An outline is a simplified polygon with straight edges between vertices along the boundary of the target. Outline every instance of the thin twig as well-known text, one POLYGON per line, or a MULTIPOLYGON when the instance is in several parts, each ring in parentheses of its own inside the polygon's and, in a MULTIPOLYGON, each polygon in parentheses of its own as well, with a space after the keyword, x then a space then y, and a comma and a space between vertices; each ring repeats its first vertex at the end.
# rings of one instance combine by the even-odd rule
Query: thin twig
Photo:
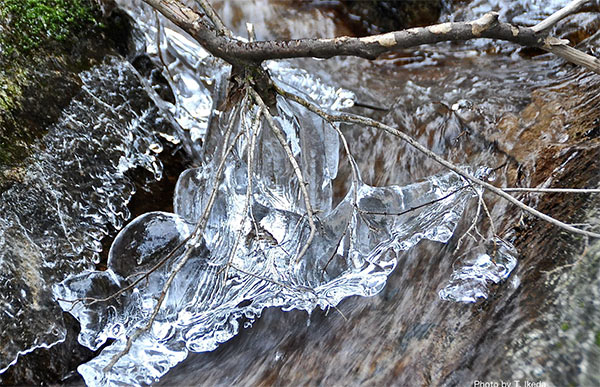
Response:
POLYGON ((218 14, 209 2, 205 0, 196 0, 199 6, 203 9, 207 16, 211 21, 214 25, 218 33, 225 36, 232 38, 233 36, 232 32, 225 25, 218 14))
POLYGON ((479 195, 478 194, 479 198, 477 205, 476 214, 468 229, 461 236, 458 241, 455 249, 454 252, 455 253, 461 248, 463 241, 466 236, 470 236, 475 239, 472 235, 471 232, 473 229, 477 230, 477 224, 480 216, 481 208, 481 195, 479 195))
POLYGON ((306 181, 298 163, 293 154, 281 129, 278 127, 264 102, 258 93, 251 87, 249 87, 250 92, 257 103, 263 110, 267 122, 273 132, 286 153, 287 157, 291 164, 299 183, 301 192, 304 199, 305 208, 310 229, 309 237, 304 245, 296 257, 296 263, 298 263, 305 254, 310 246, 316 233, 316 226, 314 220, 314 211, 311 203, 306 181))
MULTIPOLYGON (((104 367, 103 372, 107 372, 124 356, 129 352, 134 341, 151 328, 157 316, 175 277, 179 273, 191 256, 191 250, 189 250, 183 258, 182 258, 171 272, 163 287, 159 297, 151 315, 146 325, 140 328, 136 329, 132 335, 128 337, 127 342, 124 349, 113 356, 108 364, 104 367)), ((199 240, 203 233, 207 223, 219 189, 225 167, 227 157, 234 149, 237 141, 242 134, 240 131, 221 158, 220 163, 215 174, 212 190, 203 213, 191 235, 195 238, 199 240)), ((230 132, 236 118, 232 117, 229 127, 227 131, 230 132)))
POLYGON ((573 13, 577 12, 582 6, 590 0, 574 0, 561 9, 531 28, 534 32, 538 33, 548 29, 552 27, 561 20, 566 17, 573 13))
POLYGON ((502 188, 502 191, 507 192, 522 192, 545 193, 579 193, 583 194, 592 193, 600 193, 600 189, 586 189, 564 188, 502 188))
POLYGON ((364 214, 370 215, 393 216, 400 216, 417 210, 444 200, 452 196, 466 188, 467 188, 471 185, 466 185, 458 188, 441 197, 419 205, 410 208, 402 211, 393 213, 385 212, 372 211, 364 210, 358 207, 357 208, 358 211, 364 214))
MULTIPOLYGON (((259 134, 261 128, 260 123, 261 117, 263 113, 263 109, 259 108, 252 126, 252 131, 249 144, 248 143, 247 168, 247 178, 248 180, 244 208, 242 212, 244 214, 248 213, 251 205, 252 197, 252 187, 254 159, 254 155, 256 143, 256 140, 259 134)), ((226 281, 228 277, 228 272, 241 240, 245 222, 242 222, 238 230, 234 246, 229 255, 225 268, 225 273, 222 281, 226 281)), ((256 235, 258 236, 258 227, 253 223, 256 230, 256 235)))
POLYGON ((272 84, 276 91, 287 98, 291 99, 304 106, 315 113, 327 119, 334 121, 360 124, 381 129, 391 134, 400 138, 419 151, 448 169, 454 172, 473 183, 478 185, 488 190, 510 202, 525 211, 541 219, 570 232, 596 238, 600 238, 600 234, 584 230, 579 229, 556 219, 537 210, 525 204, 506 193, 500 188, 494 186, 464 171, 456 165, 446 160, 418 142, 410 136, 399 130, 372 119, 343 113, 331 114, 326 112, 316 105, 282 89, 275 84, 272 84))

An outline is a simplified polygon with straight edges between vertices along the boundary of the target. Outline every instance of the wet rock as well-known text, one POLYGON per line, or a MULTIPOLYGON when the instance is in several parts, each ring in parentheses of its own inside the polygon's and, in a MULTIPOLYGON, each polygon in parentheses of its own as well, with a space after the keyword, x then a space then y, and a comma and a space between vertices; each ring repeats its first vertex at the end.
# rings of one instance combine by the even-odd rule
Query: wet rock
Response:
MULTIPOLYGON (((44 134, 47 126, 56 121, 62 110, 82 86, 77 73, 100 62, 104 56, 110 53, 123 53, 123 42, 127 42, 128 25, 126 20, 115 17, 104 18, 92 0, 77 0, 73 5, 59 1, 55 4, 50 0, 44 0, 26 13, 21 2, 10 0, 0 6, 0 29, 3 33, 0 45, 0 171, 16 166, 29 154, 29 145, 44 134), (41 24, 50 23, 47 30, 38 30, 26 27, 23 23, 41 24), (56 7, 55 13, 48 12, 44 2, 56 7)), ((0 175, 0 189, 2 180, 0 175)))
POLYGON ((142 85, 135 69, 121 58, 131 50, 129 19, 116 12, 104 20, 95 9, 98 19, 73 32, 66 41, 46 39, 42 45, 23 51, 11 51, 10 63, 5 55, 1 57, 0 92, 0 249, 0 303, 2 307, 2 338, 0 342, 1 370, 15 359, 15 343, 23 343, 17 363, 0 372, 0 385, 44 385, 60 383, 77 376, 75 368, 95 355, 77 343, 78 323, 60 310, 47 289, 69 271, 94 267, 93 260, 101 258, 99 251, 103 236, 110 240, 130 213, 125 206, 135 190, 143 192, 130 206, 134 214, 147 210, 149 204, 158 210, 170 205, 175 182, 186 161, 171 142, 154 136, 155 133, 172 133, 173 129, 163 117, 142 85), (168 166, 162 171, 156 155, 165 150, 168 166), (152 184, 162 172, 167 184, 152 184), (162 202, 160 193, 164 191, 169 199, 162 202))

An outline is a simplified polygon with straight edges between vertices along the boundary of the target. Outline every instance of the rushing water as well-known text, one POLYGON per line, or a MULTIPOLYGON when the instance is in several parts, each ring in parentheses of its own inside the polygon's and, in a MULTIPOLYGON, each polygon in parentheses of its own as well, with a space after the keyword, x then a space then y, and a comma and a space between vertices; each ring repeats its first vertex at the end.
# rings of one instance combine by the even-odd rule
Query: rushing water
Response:
MULTIPOLYGON (((388 335, 399 341, 398 352, 418 356, 411 344, 445 325, 438 316, 450 315, 449 321, 466 321, 472 312, 460 317, 443 300, 471 303, 491 296, 509 298, 520 285, 518 277, 498 288, 515 268, 518 254, 508 241, 496 238, 494 225, 472 228, 472 218, 501 219, 506 206, 495 202, 486 206, 479 192, 398 141, 371 130, 348 125, 335 128, 294 103, 279 99, 276 120, 308 181, 310 200, 316 210, 316 235, 305 256, 296 264, 296 258, 310 232, 300 185, 282 147, 264 120, 255 127, 256 107, 245 98, 220 112, 229 68, 138 1, 120 0, 119 4, 138 21, 137 54, 147 54, 162 70, 176 97, 172 104, 152 92, 152 85, 140 86, 129 65, 115 59, 82 75, 84 90, 49 133, 26 175, 27 188, 18 186, 4 193, 0 235, 4 279, 6 314, 1 317, 11 341, 0 365, 6 367, 20 355, 65 339, 59 310, 50 293, 51 285, 61 307, 75 316, 83 326, 78 342, 94 350, 114 339, 98 357, 78 368, 88 385, 153 383, 191 352, 210 351, 239 333, 241 327, 258 326, 256 334, 267 337, 265 344, 247 344, 259 349, 266 369, 279 369, 293 350, 279 344, 291 333, 269 332, 275 312, 264 309, 276 306, 288 310, 340 309, 346 296, 378 296, 372 301, 356 301, 348 316, 354 319, 369 302, 387 303, 387 316, 366 320, 373 329, 360 335, 377 342, 379 329, 400 320, 401 333, 388 335), (120 229, 129 216, 125 205, 134 191, 125 173, 141 165, 160 179, 160 167, 154 154, 160 151, 153 125, 165 119, 180 131, 161 135, 183 146, 199 167, 184 171, 177 184, 173 213, 150 212, 128 223, 111 246, 107 270, 93 270, 108 224, 120 229), (150 330, 143 333, 109 372, 102 372, 106 364, 125 347, 127 338, 146 324, 172 270, 185 259, 150 330), (223 155, 227 161, 217 198, 204 231, 196 229, 214 187, 223 155), (160 260, 172 254, 172 258, 129 291, 104 302, 76 301, 82 297, 105 298, 141 277, 160 260), (149 91, 160 111, 151 105, 132 108, 126 101, 143 89, 149 91), (446 247, 413 247, 422 239, 451 244, 446 247), (353 156, 348 156, 341 145, 337 129, 347 136, 353 156), (251 179, 247 173, 250 154, 255 154, 251 179), (50 315, 52 324, 36 318, 41 311, 50 315), (411 323, 413 310, 418 310, 423 319, 411 323), (37 321, 19 335, 22 322, 37 321), (470 232, 451 239, 459 226, 470 232), (15 204, 29 202, 31 209, 15 204)), ((496 144, 498 122, 515 116, 529 101, 531 91, 558 76, 557 64, 546 57, 523 64, 510 44, 492 46, 510 55, 491 58, 477 52, 492 47, 489 41, 423 48, 413 56, 397 55, 373 63, 353 58, 314 62, 299 60, 268 64, 276 83, 334 112, 364 102, 389 109, 378 117, 407 131, 432 149, 461 165, 498 167, 513 159, 526 163, 532 155, 512 153, 496 144)), ((298 19, 258 25, 259 38, 300 36, 319 23, 317 34, 332 35, 340 27, 318 8, 300 11, 286 4, 256 1, 253 7, 243 2, 216 3, 227 23, 240 35, 245 17, 255 22, 288 12, 298 19)), ((470 7, 456 7, 442 16, 444 20, 470 19, 490 10, 499 10, 503 19, 533 24, 563 3, 474 1, 470 7)), ((226 349, 210 359, 236 374, 236 380, 259 381, 251 375, 239 376, 243 367, 256 367, 226 349)), ((332 339, 322 322, 304 331, 309 342, 342 345, 341 354, 357 350, 332 339)), ((507 167, 500 169, 479 168, 476 172, 504 183, 515 179, 507 167)), ((402 381, 427 380, 415 370, 405 370, 402 381)), ((208 370, 200 368, 195 372, 209 372, 215 382, 225 380, 216 366, 208 370)), ((360 380, 374 382, 378 377, 359 369, 360 380)), ((335 353, 341 367, 353 368, 347 359, 335 353)), ((333 318, 336 329, 351 329, 333 318)), ((298 325, 298 317, 281 317, 298 325)), ((330 371, 329 376, 344 375, 341 371, 330 371)))

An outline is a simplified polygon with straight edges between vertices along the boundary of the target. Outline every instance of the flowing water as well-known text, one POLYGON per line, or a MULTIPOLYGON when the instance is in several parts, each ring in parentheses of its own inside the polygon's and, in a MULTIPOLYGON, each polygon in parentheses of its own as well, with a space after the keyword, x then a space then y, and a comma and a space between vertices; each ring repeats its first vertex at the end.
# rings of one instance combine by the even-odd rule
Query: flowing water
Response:
MULTIPOLYGON (((62 341, 65 333, 50 287, 62 307, 81 322, 80 344, 95 350, 108 343, 99 356, 78 368, 88 385, 152 383, 193 352, 214 351, 193 355, 160 380, 167 384, 351 383, 388 384, 461 384, 485 375, 503 376, 506 361, 493 358, 530 311, 515 310, 525 288, 517 260, 523 247, 513 227, 520 214, 477 190, 392 136, 354 125, 331 126, 299 106, 279 98, 276 120, 308 181, 310 200, 317 212, 316 235, 304 257, 295 263, 310 234, 301 188, 284 151, 264 119, 255 122, 258 110, 243 97, 233 109, 222 104, 228 69, 138 1, 118 1, 138 22, 136 55, 147 55, 160 67, 173 92, 173 100, 160 98, 153 83, 140 84, 131 66, 115 58, 83 75, 84 92, 66 111, 25 173, 27 183, 4 193, 1 242, 6 273, 6 325, 16 332, 24 321, 34 321, 42 309, 54 317, 30 331, 2 349, 4 367, 24 353, 62 341), (126 172, 140 166, 160 180, 158 135, 180 145, 198 167, 183 172, 176 186, 172 213, 153 211, 130 221, 111 245, 107 270, 94 268, 108 226, 120 229, 129 216, 125 207, 133 191, 126 172), (172 269, 185 260, 151 329, 140 336, 107 374, 101 370, 125 346, 128 338, 147 322, 172 269), (77 302, 81 297, 105 298, 141 276, 163 257, 173 258, 129 291, 102 303, 77 302), (222 174, 222 181, 204 232, 196 227, 222 174), (142 90, 149 92, 157 106, 130 107, 126 101, 142 90), (337 129, 348 139, 351 157, 341 145, 337 129), (171 124, 169 131, 156 129, 163 119, 171 124), (106 156, 88 157, 106 148, 112 149, 106 156), (31 210, 14 204, 31 202, 31 210), (35 222, 45 218, 51 226, 35 222)), ((343 109, 372 116, 405 131, 437 153, 501 185, 551 184, 573 157, 567 151, 558 154, 553 174, 539 176, 539 152, 547 147, 565 148, 578 134, 561 129, 573 119, 563 100, 573 85, 595 85, 595 76, 572 70, 548 55, 533 57, 509 44, 482 41, 420 48, 415 52, 395 54, 372 62, 354 58, 282 61, 268 65, 275 82, 332 111, 343 109), (524 147, 522 141, 533 131, 539 138, 524 147)), ((216 2, 225 22, 243 37, 245 21, 256 22, 258 39, 321 36, 348 33, 329 7, 296 7, 284 1, 216 2)), ((470 6, 446 6, 441 20, 465 20, 496 9, 505 20, 532 25, 564 3, 473 1, 470 6)), ((521 365, 523 379, 548 380, 542 369, 521 365)), ((594 25, 593 16, 578 15, 585 25, 594 25)))

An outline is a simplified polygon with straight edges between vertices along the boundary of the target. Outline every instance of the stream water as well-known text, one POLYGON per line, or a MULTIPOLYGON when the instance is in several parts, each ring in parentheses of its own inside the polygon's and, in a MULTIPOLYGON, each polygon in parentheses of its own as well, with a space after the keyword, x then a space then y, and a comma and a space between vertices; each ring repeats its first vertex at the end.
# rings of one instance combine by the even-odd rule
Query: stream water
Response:
MULTIPOLYGON (((255 124, 258 109, 245 98, 224 109, 223 100, 229 69, 137 0, 117 1, 137 22, 133 57, 149 56, 167 80, 175 98, 162 99, 152 81, 139 77, 131 65, 115 57, 81 76, 85 87, 44 139, 21 184, 4 193, 0 233, 4 314, 0 318, 11 343, 2 347, 0 367, 6 368, 33 349, 55 345, 66 338, 59 307, 75 316, 81 325, 80 344, 102 353, 77 369, 88 385, 139 384, 158 382, 167 384, 354 383, 385 384, 461 384, 483 375, 499 375, 492 354, 508 342, 488 339, 492 335, 510 335, 521 315, 509 315, 523 287, 517 264, 519 241, 513 227, 521 214, 472 187, 396 138, 368 128, 351 125, 333 127, 298 105, 279 98, 276 120, 311 187, 308 197, 317 211, 316 235, 304 257, 295 263, 310 234, 301 187, 279 140, 263 118, 255 124), (154 211, 129 220, 127 204, 134 192, 128 172, 140 167, 149 170, 148 180, 161 179, 159 136, 178 146, 196 165, 180 174, 173 200, 173 213, 154 211), (107 373, 102 370, 148 320, 167 280, 180 261, 186 263, 174 279, 153 325, 107 373), (109 228, 122 229, 110 248, 107 268, 96 268, 103 238, 109 228), (222 179, 204 232, 197 228, 216 182, 222 179), (82 298, 104 298, 133 282, 133 289, 105 302, 77 302, 82 298), (142 281, 134 282, 167 255, 173 258, 142 281), (347 138, 352 157, 344 150, 337 131, 347 138), (138 96, 148 92, 153 103, 138 96), (470 355, 458 356, 472 346, 470 355)), ((268 64, 273 78, 280 85, 332 111, 343 110, 369 115, 400 128, 442 156, 500 185, 552 184, 552 174, 538 181, 539 151, 545 146, 567 145, 574 135, 558 127, 557 114, 567 123, 572 113, 559 109, 563 89, 596 81, 591 75, 567 68, 549 55, 533 57, 510 44, 485 41, 438 45, 370 61, 354 58, 282 61, 268 64), (529 147, 522 146, 524 125, 535 130, 540 139, 529 147)), ((214 2, 217 9, 236 34, 244 37, 246 20, 255 23, 259 39, 341 35, 349 31, 328 6, 295 6, 286 2, 259 0, 251 2, 214 2)), ((496 9, 504 20, 533 25, 565 2, 473 1, 469 6, 444 4, 441 21, 466 20, 496 9)), ((522 367, 520 378, 545 381, 543 369, 522 367)), ((594 15, 577 15, 583 26, 595 25, 594 15)), ((594 49, 595 39, 583 43, 594 49)), ((554 169, 564 168, 569 158, 554 169)))

